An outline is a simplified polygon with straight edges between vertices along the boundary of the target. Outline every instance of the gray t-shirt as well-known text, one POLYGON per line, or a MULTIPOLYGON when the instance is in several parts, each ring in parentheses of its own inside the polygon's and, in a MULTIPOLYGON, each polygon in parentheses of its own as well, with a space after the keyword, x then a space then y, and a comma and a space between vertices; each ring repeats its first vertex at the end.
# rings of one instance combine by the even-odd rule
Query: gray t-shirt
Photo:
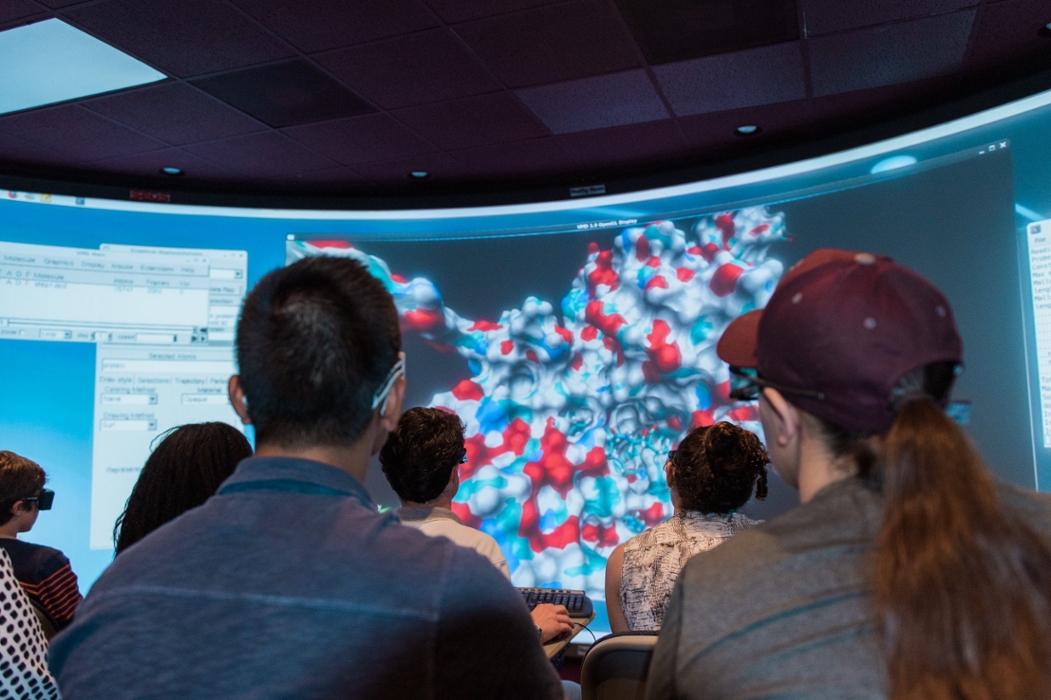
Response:
POLYGON ((475 552, 401 525, 393 513, 379 514, 364 487, 350 475, 326 464, 297 459, 253 458, 243 461, 213 499, 164 526, 121 554, 91 589, 70 627, 54 640, 50 663, 67 700, 83 698, 187 700, 385 698, 430 699, 449 698, 562 698, 562 686, 538 643, 525 601, 492 565, 475 552))
MULTIPOLYGON (((873 543, 881 522, 882 499, 854 477, 824 487, 811 501, 692 558, 682 572, 671 599, 649 673, 648 700, 682 699, 785 700, 884 700, 887 690, 886 669, 879 649, 868 569, 873 543)), ((1039 532, 1051 539, 1051 496, 1001 485, 1001 499, 1039 532)))

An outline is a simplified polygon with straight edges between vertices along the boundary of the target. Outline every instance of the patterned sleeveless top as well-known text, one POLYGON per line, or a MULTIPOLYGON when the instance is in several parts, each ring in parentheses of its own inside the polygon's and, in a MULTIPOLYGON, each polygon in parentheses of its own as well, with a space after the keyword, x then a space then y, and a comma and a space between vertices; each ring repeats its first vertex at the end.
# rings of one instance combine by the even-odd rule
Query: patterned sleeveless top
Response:
POLYGON ((740 514, 708 515, 695 511, 678 511, 667 521, 635 536, 625 544, 620 591, 621 607, 630 629, 634 631, 659 630, 673 589, 679 573, 689 558, 698 553, 712 548, 742 530, 761 523, 740 514))

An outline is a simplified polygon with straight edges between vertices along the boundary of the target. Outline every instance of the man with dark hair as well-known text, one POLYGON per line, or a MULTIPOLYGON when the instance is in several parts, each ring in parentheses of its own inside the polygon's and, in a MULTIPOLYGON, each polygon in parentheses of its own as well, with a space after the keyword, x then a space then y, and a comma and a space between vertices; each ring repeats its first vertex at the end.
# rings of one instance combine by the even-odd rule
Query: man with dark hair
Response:
POLYGON ((11 559, 15 576, 40 613, 46 616, 56 629, 61 629, 70 623, 81 600, 77 578, 67 557, 58 549, 17 540, 18 535, 30 531, 35 524, 41 510, 50 510, 54 493, 44 488, 47 479, 45 471, 36 462, 9 451, 0 451, 0 547, 7 551, 11 559))
POLYGON ((561 684, 537 644, 524 603, 511 586, 477 553, 402 526, 392 513, 380 514, 363 485, 368 463, 396 424, 406 390, 396 307, 383 285, 354 260, 318 257, 304 260, 266 275, 247 296, 238 326, 237 351, 240 373, 230 379, 229 392, 235 411, 256 429, 257 456, 244 460, 212 499, 158 529, 124 552, 97 581, 73 624, 52 647, 52 667, 67 698, 300 698, 559 698, 561 684))
MULTIPOLYGON (((405 412, 381 449, 379 458, 384 474, 403 505, 396 513, 405 524, 418 529, 428 535, 446 537, 461 546, 473 549, 483 555, 510 581, 509 567, 499 545, 492 536, 465 525, 452 510, 452 502, 459 488, 458 466, 466 461, 463 421, 453 413, 439 409, 416 407, 405 412)), ((541 642, 545 643, 571 630, 572 622, 566 608, 561 605, 542 604, 535 607, 531 615, 541 642)))

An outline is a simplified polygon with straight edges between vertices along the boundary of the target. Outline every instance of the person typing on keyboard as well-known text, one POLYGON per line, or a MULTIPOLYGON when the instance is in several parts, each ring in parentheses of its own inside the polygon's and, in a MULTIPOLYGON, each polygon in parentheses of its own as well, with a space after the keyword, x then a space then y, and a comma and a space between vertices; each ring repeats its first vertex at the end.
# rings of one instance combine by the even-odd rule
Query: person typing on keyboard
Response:
MULTIPOLYGON (((379 460, 387 480, 400 499, 402 507, 395 512, 403 523, 431 536, 443 536, 461 546, 473 549, 485 557, 506 577, 510 579, 509 566, 496 540, 487 534, 465 525, 452 509, 452 502, 459 488, 458 466, 466 461, 464 425, 457 415, 439 409, 418 407, 406 411, 380 451, 379 460)), ((565 605, 539 602, 533 609, 531 615, 541 642, 545 643, 571 631, 573 622, 565 605)))

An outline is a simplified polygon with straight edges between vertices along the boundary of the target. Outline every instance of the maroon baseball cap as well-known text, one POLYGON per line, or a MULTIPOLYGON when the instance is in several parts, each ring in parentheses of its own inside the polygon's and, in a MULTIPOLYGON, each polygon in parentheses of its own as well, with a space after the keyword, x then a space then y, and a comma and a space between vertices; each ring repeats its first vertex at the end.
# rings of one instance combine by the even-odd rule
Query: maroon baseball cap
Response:
POLYGON ((730 323, 716 347, 719 357, 733 366, 755 369, 760 377, 783 387, 803 390, 805 394, 783 391, 786 399, 807 412, 852 431, 876 433, 888 431, 896 416, 890 400, 893 388, 905 374, 937 361, 962 363, 962 345, 949 303, 942 293, 926 279, 885 256, 824 248, 809 255, 786 273, 764 309, 747 313, 730 323))

